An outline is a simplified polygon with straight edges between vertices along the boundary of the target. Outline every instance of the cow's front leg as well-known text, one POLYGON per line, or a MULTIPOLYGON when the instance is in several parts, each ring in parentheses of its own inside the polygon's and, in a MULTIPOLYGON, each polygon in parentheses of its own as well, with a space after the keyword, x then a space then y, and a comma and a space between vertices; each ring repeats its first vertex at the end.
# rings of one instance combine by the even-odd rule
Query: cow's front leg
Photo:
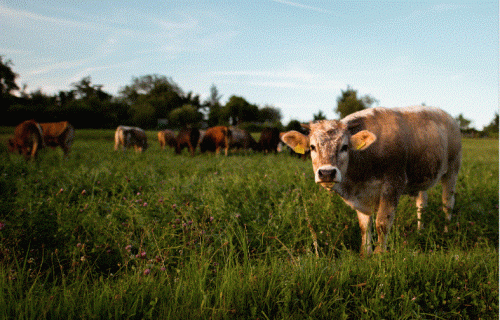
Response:
POLYGON ((399 197, 398 193, 391 193, 390 195, 386 194, 386 196, 381 198, 377 214, 376 221, 376 228, 378 236, 378 240, 376 248, 374 253, 379 253, 387 251, 387 241, 390 230, 393 224, 394 218, 399 197))
POLYGON ((358 220, 361 232, 361 236, 362 238, 360 252, 361 256, 367 257, 372 254, 372 246, 371 242, 372 234, 372 222, 373 220, 371 215, 367 215, 359 211, 357 211, 358 220))

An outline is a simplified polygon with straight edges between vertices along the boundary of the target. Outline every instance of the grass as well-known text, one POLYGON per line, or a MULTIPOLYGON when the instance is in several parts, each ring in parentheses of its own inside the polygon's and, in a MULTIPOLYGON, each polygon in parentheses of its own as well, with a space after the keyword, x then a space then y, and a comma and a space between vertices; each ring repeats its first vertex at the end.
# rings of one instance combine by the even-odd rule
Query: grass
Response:
POLYGON ((44 150, 37 163, 25 163, 20 156, 7 155, 5 144, 9 129, 1 127, 0 134, 0 304, 0 318, 35 319, 67 318, 180 319, 223 319, 227 318, 268 319, 461 319, 498 318, 498 140, 464 140, 463 163, 458 182, 456 208, 449 233, 443 234, 444 215, 440 209, 440 186, 433 188, 429 196, 429 206, 423 217, 425 229, 418 234, 414 202, 407 198, 401 200, 389 241, 389 253, 365 259, 359 257, 360 236, 355 213, 340 199, 315 185, 310 163, 287 155, 233 154, 227 158, 207 154, 190 157, 185 150, 179 157, 171 150, 161 151, 156 143, 155 132, 148 132, 150 147, 145 154, 113 152, 113 130, 79 130, 69 159, 63 160, 61 151, 44 150))

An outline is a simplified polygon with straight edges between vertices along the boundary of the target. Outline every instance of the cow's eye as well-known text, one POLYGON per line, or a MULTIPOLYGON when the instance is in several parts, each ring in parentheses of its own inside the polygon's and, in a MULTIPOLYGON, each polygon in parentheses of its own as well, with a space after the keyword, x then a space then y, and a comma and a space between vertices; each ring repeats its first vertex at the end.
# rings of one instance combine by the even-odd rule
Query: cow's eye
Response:
POLYGON ((348 151, 348 145, 346 144, 342 146, 340 150, 341 152, 345 152, 348 151))
POLYGON ((310 145, 310 149, 311 151, 315 151, 316 149, 315 145, 310 145))

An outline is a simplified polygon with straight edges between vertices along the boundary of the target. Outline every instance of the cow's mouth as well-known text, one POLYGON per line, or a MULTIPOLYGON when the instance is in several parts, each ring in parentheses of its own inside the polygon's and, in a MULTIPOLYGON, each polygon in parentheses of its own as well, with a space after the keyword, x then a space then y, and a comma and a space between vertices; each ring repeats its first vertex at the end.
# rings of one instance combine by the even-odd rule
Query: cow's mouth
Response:
POLYGON ((330 191, 332 190, 335 184, 335 182, 318 182, 318 184, 319 184, 326 189, 330 191))

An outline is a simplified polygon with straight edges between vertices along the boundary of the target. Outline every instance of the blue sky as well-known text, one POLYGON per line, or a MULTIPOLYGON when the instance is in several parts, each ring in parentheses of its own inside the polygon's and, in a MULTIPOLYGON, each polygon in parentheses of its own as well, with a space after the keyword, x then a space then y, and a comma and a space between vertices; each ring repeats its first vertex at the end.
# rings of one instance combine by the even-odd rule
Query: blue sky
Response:
POLYGON ((0 54, 14 63, 13 69, 19 76, 17 84, 27 84, 29 92, 39 89, 48 94, 70 89, 70 84, 90 75, 94 84, 102 84, 104 90, 114 95, 134 77, 150 74, 169 76, 186 92, 191 91, 207 99, 212 84, 216 85, 224 103, 234 94, 260 106, 271 105, 280 109, 285 124, 292 119, 307 121, 321 109, 329 119, 335 119, 336 98, 350 85, 361 95, 368 94, 377 99, 380 106, 397 107, 422 104, 437 106, 456 116, 461 113, 479 129, 491 122, 499 107, 499 8, 498 1, 457 1, 447 2, 287 0, 222 1, 189 0, 168 1, 114 1, 0 0, 0 54))

